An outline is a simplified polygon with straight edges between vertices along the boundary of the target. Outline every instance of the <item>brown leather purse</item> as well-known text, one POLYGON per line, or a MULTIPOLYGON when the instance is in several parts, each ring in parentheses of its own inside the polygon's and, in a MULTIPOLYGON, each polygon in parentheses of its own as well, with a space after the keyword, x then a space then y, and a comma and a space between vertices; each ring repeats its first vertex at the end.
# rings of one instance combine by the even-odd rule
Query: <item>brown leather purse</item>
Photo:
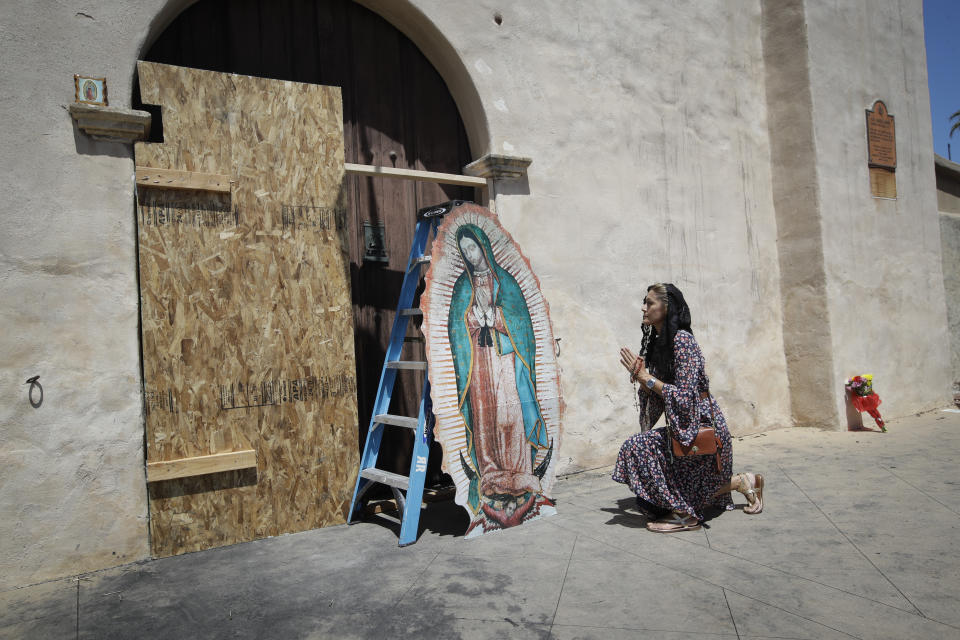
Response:
MULTIPOLYGON (((689 446, 683 446, 671 433, 672 455, 678 457, 701 455, 714 455, 718 471, 722 471, 720 456, 722 445, 713 426, 700 428, 696 436, 689 446)), ((710 399, 710 392, 703 392, 699 395, 701 400, 710 399)), ((714 424, 713 406, 711 401, 710 412, 711 424, 714 424)))
POLYGON ((676 456, 703 455, 716 454, 721 447, 719 442, 716 436, 715 429, 711 427, 701 427, 692 443, 688 446, 683 446, 676 438, 672 438, 673 453, 676 456))

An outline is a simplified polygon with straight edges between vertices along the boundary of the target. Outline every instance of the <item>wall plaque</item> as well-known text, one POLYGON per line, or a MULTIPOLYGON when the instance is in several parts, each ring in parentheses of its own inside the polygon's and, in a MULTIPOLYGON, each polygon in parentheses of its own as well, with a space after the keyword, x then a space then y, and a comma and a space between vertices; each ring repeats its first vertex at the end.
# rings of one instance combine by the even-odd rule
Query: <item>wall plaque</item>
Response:
POLYGON ((888 113, 886 106, 882 101, 878 100, 873 104, 873 110, 866 110, 866 119, 868 150, 868 164, 872 167, 880 167, 892 170, 896 168, 896 146, 894 117, 888 113))

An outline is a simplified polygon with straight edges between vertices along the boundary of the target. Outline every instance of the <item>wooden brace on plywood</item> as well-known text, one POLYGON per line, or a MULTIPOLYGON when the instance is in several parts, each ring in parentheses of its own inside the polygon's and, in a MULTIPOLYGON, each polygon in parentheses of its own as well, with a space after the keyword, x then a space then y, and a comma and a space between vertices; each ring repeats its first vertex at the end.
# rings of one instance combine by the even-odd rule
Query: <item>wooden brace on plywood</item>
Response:
POLYGON ((219 472, 257 467, 256 450, 246 450, 201 456, 168 461, 155 462, 147 464, 147 482, 156 482, 179 478, 210 474, 219 472))

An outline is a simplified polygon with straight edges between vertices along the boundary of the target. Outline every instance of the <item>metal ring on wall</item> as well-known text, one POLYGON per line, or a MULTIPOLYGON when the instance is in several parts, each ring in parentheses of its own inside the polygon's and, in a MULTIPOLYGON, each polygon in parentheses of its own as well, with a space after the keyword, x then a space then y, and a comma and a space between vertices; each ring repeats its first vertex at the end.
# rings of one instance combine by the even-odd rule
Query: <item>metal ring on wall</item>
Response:
POLYGON ((36 375, 28 379, 25 384, 29 384, 30 386, 28 393, 28 398, 32 407, 36 409, 42 405, 43 399, 43 389, 38 380, 40 376, 36 375), (39 399, 34 400, 34 388, 39 389, 39 399))

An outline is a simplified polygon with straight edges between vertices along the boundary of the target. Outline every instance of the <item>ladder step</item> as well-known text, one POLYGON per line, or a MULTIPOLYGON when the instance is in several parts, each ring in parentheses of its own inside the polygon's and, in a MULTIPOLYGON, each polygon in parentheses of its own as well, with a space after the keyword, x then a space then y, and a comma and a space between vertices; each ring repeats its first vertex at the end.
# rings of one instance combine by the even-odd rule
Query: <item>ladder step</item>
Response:
POLYGON ((407 417, 389 414, 380 414, 375 416, 374 421, 375 423, 392 425, 412 429, 416 429, 418 425, 418 418, 407 417))
POLYGON ((409 488, 409 478, 404 476, 373 467, 360 471, 360 477, 379 483, 405 490, 409 488))
POLYGON ((390 369, 422 370, 426 370, 427 362, 423 361, 405 361, 400 360, 396 361, 390 361, 386 363, 386 367, 390 369))
POLYGON ((417 308, 411 308, 407 309, 401 309, 399 312, 401 316, 422 316, 423 314, 421 309, 417 308))

